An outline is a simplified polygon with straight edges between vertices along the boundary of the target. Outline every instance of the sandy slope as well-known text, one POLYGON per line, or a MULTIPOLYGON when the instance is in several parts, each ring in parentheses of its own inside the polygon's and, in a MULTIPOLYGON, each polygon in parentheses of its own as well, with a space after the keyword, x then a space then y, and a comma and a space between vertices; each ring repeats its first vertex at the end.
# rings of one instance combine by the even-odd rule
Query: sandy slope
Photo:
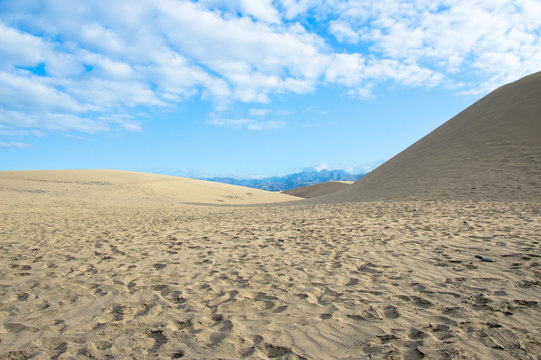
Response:
POLYGON ((132 206, 137 205, 168 206, 180 203, 233 204, 266 203, 297 200, 295 197, 277 193, 206 181, 151 174, 108 170, 55 170, 53 171, 0 171, 0 193, 2 197, 0 201, 11 201, 17 203, 28 201, 39 204, 43 203, 82 202, 95 204, 132 206))
POLYGON ((322 202, 399 199, 460 199, 503 200, 507 201, 541 199, 541 71, 497 89, 462 112, 399 154, 356 182, 346 190, 318 199, 322 202))
POLYGON ((325 195, 330 194, 337 191, 342 190, 354 182, 346 181, 331 181, 318 184, 296 188, 284 191, 281 193, 304 198, 311 198, 325 195))
POLYGON ((326 205, 238 208, 183 206, 115 206, 91 205, 64 207, 32 204, 16 207, 0 204, 0 358, 81 359, 132 358, 247 359, 368 359, 538 359, 541 354, 541 260, 540 241, 541 220, 539 203, 437 202, 358 203, 326 205), (483 262, 473 257, 476 253, 496 259, 496 263, 483 262))

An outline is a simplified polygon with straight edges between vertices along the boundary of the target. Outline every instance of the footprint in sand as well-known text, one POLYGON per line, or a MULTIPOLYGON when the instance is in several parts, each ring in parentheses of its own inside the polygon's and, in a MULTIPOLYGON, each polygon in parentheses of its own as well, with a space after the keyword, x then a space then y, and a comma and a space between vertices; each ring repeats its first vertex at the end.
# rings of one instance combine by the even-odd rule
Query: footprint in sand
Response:
POLYGON ((281 313, 285 311, 288 307, 288 305, 282 305, 284 306, 280 306, 273 310, 273 313, 281 313))
POLYGON ((415 305, 416 305, 422 308, 428 308, 433 306, 433 304, 429 301, 423 298, 415 296, 412 296, 411 299, 415 305))
POLYGON ((177 351, 171 354, 171 358, 174 359, 179 359, 184 357, 184 351, 180 350, 178 351, 177 351))
POLYGON ((165 297, 171 293, 171 290, 168 285, 162 284, 158 285, 156 285, 152 287, 154 291, 160 292, 161 296, 165 297))
POLYGON ((62 332, 65 330, 66 330, 67 326, 65 323, 65 321, 60 319, 57 319, 56 321, 55 319, 49 327, 57 331, 62 332))
POLYGON ((38 330, 37 328, 24 325, 25 324, 17 323, 7 323, 3 325, 7 332, 12 333, 31 332, 37 332, 38 330))
POLYGON ((397 308, 393 306, 386 306, 384 309, 384 315, 386 318, 395 319, 400 317, 401 315, 397 308))
POLYGON ((220 320, 218 322, 223 324, 221 328, 216 332, 210 335, 209 339, 210 341, 209 346, 215 346, 223 341, 228 335, 231 331, 233 327, 232 321, 228 320, 220 320))
POLYGON ((289 348, 266 343, 261 348, 262 351, 265 356, 269 358, 277 358, 291 353, 292 352, 289 348))
POLYGON ((432 330, 432 335, 436 338, 441 341, 449 338, 453 336, 451 333, 450 327, 448 325, 442 324, 437 324, 435 325, 430 325, 430 329, 432 330))
POLYGON ((157 264, 153 264, 153 266, 156 270, 160 270, 166 267, 167 265, 168 264, 159 263, 155 263, 157 264))
POLYGON ((179 331, 188 328, 192 326, 192 321, 193 320, 189 319, 185 321, 171 320, 170 319, 167 323, 167 328, 173 331, 179 331))
POLYGON ((425 291, 426 287, 423 285, 419 283, 411 283, 410 286, 412 289, 418 292, 422 292, 425 291))
POLYGON ((412 327, 409 331, 408 336, 410 339, 414 339, 415 340, 424 338, 428 335, 421 330, 412 327))
POLYGON ((245 350, 240 352, 241 357, 247 357, 252 356, 255 352, 256 349, 263 340, 263 338, 261 335, 257 335, 255 336, 254 336, 252 341, 253 343, 253 345, 249 347, 249 348, 245 350))
POLYGON ((158 352, 157 351, 161 346, 165 344, 169 341, 167 337, 164 335, 164 331, 159 329, 154 329, 156 330, 151 330, 147 332, 147 336, 150 338, 154 339, 154 343, 152 347, 147 351, 150 353, 158 352))
POLYGON ((99 287, 97 287, 95 291, 95 294, 99 296, 104 296, 108 294, 108 292, 103 290, 99 287))
POLYGON ((391 334, 386 334, 384 335, 380 335, 376 336, 377 339, 380 344, 385 344, 393 340, 397 339, 397 337, 395 335, 391 334))
POLYGON ((17 300, 20 301, 27 301, 29 297, 29 294, 24 292, 17 295, 17 300))

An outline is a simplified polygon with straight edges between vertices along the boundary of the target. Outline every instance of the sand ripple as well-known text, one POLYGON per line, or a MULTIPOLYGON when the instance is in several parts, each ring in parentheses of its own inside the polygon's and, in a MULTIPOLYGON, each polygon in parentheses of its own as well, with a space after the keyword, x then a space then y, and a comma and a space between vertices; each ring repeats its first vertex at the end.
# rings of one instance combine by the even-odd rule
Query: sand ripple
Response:
POLYGON ((2 210, 0 217, 0 358, 123 358, 278 358, 282 359, 387 358, 535 359, 541 355, 541 244, 541 221, 539 203, 476 203, 451 201, 353 204, 255 208, 226 208, 183 206, 164 208, 64 207, 2 210), (487 263, 473 257, 477 254, 494 258, 496 263, 487 263))

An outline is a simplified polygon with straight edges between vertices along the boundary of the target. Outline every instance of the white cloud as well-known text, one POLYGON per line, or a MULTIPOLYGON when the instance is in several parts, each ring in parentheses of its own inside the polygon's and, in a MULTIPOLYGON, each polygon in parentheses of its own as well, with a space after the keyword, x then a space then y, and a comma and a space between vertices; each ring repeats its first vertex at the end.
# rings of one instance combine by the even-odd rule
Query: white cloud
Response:
MULTIPOLYGON (((329 29, 339 41, 370 45, 373 55, 378 55, 381 65, 391 60, 401 62, 400 68, 406 67, 424 69, 434 73, 441 73, 451 80, 455 74, 474 70, 485 80, 471 86, 486 90, 540 69, 541 45, 541 4, 537 1, 514 1, 510 0, 492 1, 486 0, 430 1, 419 1, 405 2, 398 0, 373 0, 371 1, 352 1, 341 3, 335 8, 337 19, 332 22, 329 29)), ((426 71, 422 78, 432 78, 429 83, 437 80, 426 71)), ((396 79, 407 84, 401 76, 401 71, 396 79)))
POLYGON ((119 36, 110 29, 106 28, 100 24, 95 23, 87 24, 82 23, 80 30, 80 36, 88 48, 109 54, 116 54, 121 55, 127 46, 119 36))
POLYGON ((0 65, 3 69, 8 68, 14 65, 21 66, 35 66, 44 59, 46 53, 49 51, 48 46, 41 38, 11 28, 0 22, 0 65))
POLYGON ((280 22, 280 18, 278 13, 276 9, 272 5, 272 0, 240 0, 241 5, 244 11, 248 14, 253 16, 257 19, 270 23, 275 23, 280 22))
POLYGON ((329 170, 329 169, 328 165, 324 162, 322 162, 322 163, 314 167, 314 171, 315 170, 319 172, 323 170, 329 170))
POLYGON ((238 128, 246 128, 250 130, 279 129, 285 127, 285 122, 280 120, 255 120, 246 118, 234 119, 229 119, 218 117, 213 116, 207 120, 207 123, 217 126, 233 127, 238 128))
POLYGON ((365 174, 373 170, 388 160, 379 160, 373 162, 361 164, 357 164, 349 166, 344 168, 345 171, 351 174, 365 174))
POLYGON ((333 10, 341 0, 279 0, 280 6, 282 8, 285 19, 291 19, 305 15, 310 11, 313 11, 319 17, 327 14, 333 10))
MULTIPOLYGON (((201 97, 211 100, 219 110, 237 102, 270 104, 275 94, 308 93, 328 84, 339 84, 353 96, 370 97, 372 88, 379 82, 397 83, 407 86, 431 87, 443 84, 450 87, 461 87, 458 93, 481 93, 526 74, 539 70, 541 62, 541 2, 534 0, 459 0, 455 1, 347 0, 204 0, 197 2, 178 0, 119 0, 111 2, 89 1, 83 4, 57 0, 43 1, 38 10, 31 0, 4 0, 0 21, 0 107, 32 120, 41 111, 47 119, 66 117, 70 129, 88 129, 88 120, 101 125, 99 118, 146 107, 170 108, 191 97, 201 97), (327 33, 311 31, 309 24, 314 17, 327 33), (336 43, 325 38, 332 36, 342 43, 340 49, 331 47, 336 43), (469 83, 463 79, 473 72, 478 81, 469 83), (45 68, 45 74, 38 74, 34 67, 45 68)), ((277 128, 284 124, 249 120, 237 125, 249 128, 277 128)), ((50 131, 54 128, 48 120, 34 123, 50 131)), ((134 130, 143 128, 141 123, 132 122, 122 126, 134 130)), ((11 123, 12 131, 18 126, 11 123)))
POLYGON ((73 131, 85 133, 91 133, 106 132, 116 128, 134 132, 143 131, 140 122, 125 114, 112 114, 105 116, 99 116, 94 118, 90 118, 72 114, 48 112, 44 112, 32 113, 20 111, 8 110, 0 108, 0 134, 7 135, 32 135, 39 136, 44 134, 39 131, 55 131, 68 132, 73 131))
POLYGON ((140 122, 133 119, 133 117, 127 114, 111 114, 113 115, 101 116, 97 120, 105 124, 117 125, 122 129, 134 132, 140 132, 143 130, 140 122))
POLYGON ((116 109, 124 107, 131 108, 142 105, 157 105, 155 106, 165 105, 165 102, 158 98, 156 93, 150 87, 147 83, 134 80, 116 81, 105 78, 94 77, 84 81, 69 81, 65 82, 66 89, 76 98, 103 109, 116 109))
POLYGON ((255 116, 263 116, 267 115, 270 111, 271 110, 265 109, 257 108, 253 108, 249 110, 250 115, 255 116))
POLYGON ((330 33, 334 35, 340 42, 348 42, 355 43, 360 40, 360 34, 351 28, 350 24, 343 22, 335 21, 331 21, 329 28, 330 33))
POLYGON ((347 86, 354 86, 363 82, 365 78, 366 66, 364 57, 359 54, 346 54, 335 54, 332 61, 326 71, 325 77, 327 81, 335 83, 340 83, 347 86))
POLYGON ((38 129, 52 131, 76 131, 90 133, 102 132, 110 130, 109 124, 98 120, 83 118, 77 115, 56 113, 32 113, 6 110, 0 108, 0 124, 6 128, 23 129, 38 129))
POLYGON ((159 6, 162 15, 161 24, 165 35, 174 46, 174 50, 179 52, 217 73, 233 87, 232 94, 234 98, 247 102, 268 102, 268 93, 276 91, 306 92, 314 88, 328 61, 328 57, 324 52, 325 44, 319 36, 306 32, 303 27, 297 25, 271 26, 267 24, 255 22, 248 18, 226 18, 216 11, 209 11, 194 3, 189 2, 163 1, 159 6))
POLYGON ((360 54, 336 54, 326 72, 325 77, 328 82, 342 84, 351 88, 350 93, 359 95, 362 97, 368 97, 374 81, 387 81, 391 80, 409 86, 418 86, 433 87, 443 82, 445 78, 442 74, 433 71, 429 69, 423 68, 416 64, 405 64, 396 60, 392 60, 388 59, 382 60, 371 57, 367 59, 363 58, 360 54))
POLYGON ((31 147, 27 144, 26 144, 18 142, 12 142, 8 143, 4 142, 0 142, 0 148, 16 148, 20 149, 22 148, 26 148, 31 147))
POLYGON ((67 111, 79 113, 88 110, 88 107, 76 101, 73 97, 66 93, 61 91, 47 83, 47 79, 42 78, 23 71, 10 73, 4 71, 0 71, 0 104, 10 108, 23 111, 29 109, 36 111, 67 111))

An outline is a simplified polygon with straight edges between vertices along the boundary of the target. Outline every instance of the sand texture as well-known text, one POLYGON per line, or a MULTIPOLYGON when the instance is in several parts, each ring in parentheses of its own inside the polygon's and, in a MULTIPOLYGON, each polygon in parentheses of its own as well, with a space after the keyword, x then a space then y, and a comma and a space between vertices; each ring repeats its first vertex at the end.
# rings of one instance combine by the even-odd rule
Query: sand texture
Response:
POLYGON ((344 190, 327 196, 318 198, 318 202, 401 200, 469 199, 511 201, 536 199, 541 202, 541 71, 497 89, 466 109, 426 136, 344 190))
POLYGON ((170 206, 183 203, 215 204, 219 205, 236 204, 271 203, 296 200, 300 198, 278 193, 213 182, 168 176, 134 172, 107 170, 54 170, 52 171, 0 171, 0 204, 15 206, 31 204, 47 205, 62 204, 73 206, 93 205, 97 204, 106 205, 131 206, 170 206))
POLYGON ((438 202, 384 202, 323 205, 239 208, 179 205, 164 207, 159 198, 154 206, 78 205, 66 198, 61 203, 22 202, 20 206, 0 205, 0 359, 106 359, 110 358, 277 359, 538 359, 541 355, 541 212, 540 203, 438 202), (497 262, 484 262, 473 257, 477 254, 493 258, 497 262))
POLYGON ((292 195, 297 197, 306 198, 312 198, 330 194, 335 192, 346 188, 354 182, 348 181, 331 181, 318 184, 301 187, 288 190, 281 192, 284 194, 292 195))

